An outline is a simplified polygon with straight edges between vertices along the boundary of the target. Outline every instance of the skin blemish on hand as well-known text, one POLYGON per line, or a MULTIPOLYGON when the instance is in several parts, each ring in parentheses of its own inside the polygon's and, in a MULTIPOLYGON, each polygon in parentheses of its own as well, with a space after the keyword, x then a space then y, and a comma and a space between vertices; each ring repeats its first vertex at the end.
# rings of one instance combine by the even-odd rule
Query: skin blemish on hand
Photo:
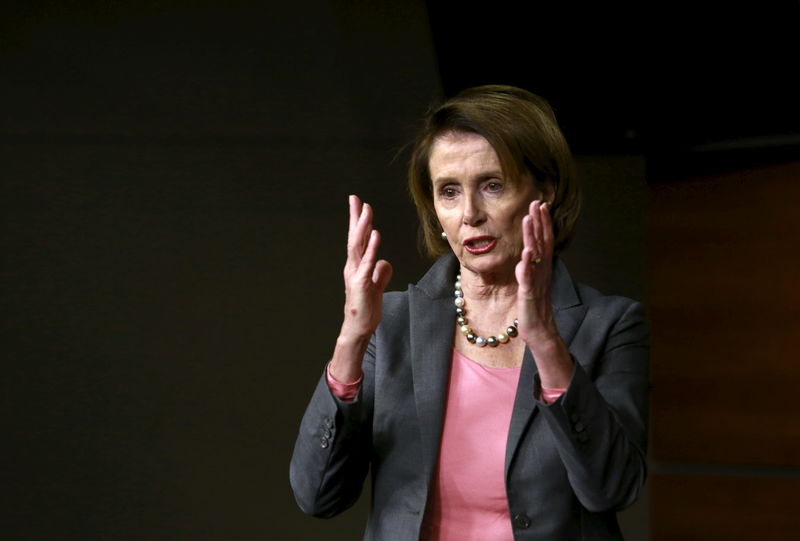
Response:
POLYGON ((351 315, 353 316, 357 316, 358 312, 359 311, 355 308, 351 308, 350 311, 351 315))

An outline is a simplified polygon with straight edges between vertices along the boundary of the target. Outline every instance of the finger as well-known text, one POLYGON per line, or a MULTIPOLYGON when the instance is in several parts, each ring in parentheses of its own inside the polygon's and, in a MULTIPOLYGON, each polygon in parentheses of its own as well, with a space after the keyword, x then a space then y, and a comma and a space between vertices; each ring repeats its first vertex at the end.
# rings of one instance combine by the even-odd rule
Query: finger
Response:
POLYGON ((371 276, 375 266, 378 247, 380 243, 380 233, 376 230, 371 230, 366 248, 359 264, 357 273, 360 278, 365 279, 371 276))
POLYGON ((353 236, 352 241, 349 247, 349 255, 357 264, 363 256, 369 240, 369 236, 372 229, 372 207, 367 203, 363 203, 361 207, 361 211, 357 221, 353 236))
MULTIPOLYGON (((522 255, 520 260, 517 264, 515 268, 515 276, 517 281, 518 287, 518 291, 522 290, 525 285, 527 281, 527 266, 529 265, 522 255)), ((524 257, 524 250, 523 255, 524 257)))
POLYGON ((541 257, 542 246, 543 242, 542 234, 541 211, 541 201, 534 201, 533 206, 533 211, 531 214, 531 218, 534 240, 534 257, 541 257))
POLYGON ((349 203, 349 223, 347 243, 347 247, 348 257, 352 254, 356 245, 356 233, 357 227, 362 211, 362 201, 355 195, 350 195, 348 199, 349 203))
MULTIPOLYGON (((517 296, 519 302, 528 303, 536 300, 535 274, 537 271, 537 267, 532 261, 532 254, 531 250, 527 249, 523 251, 523 257, 516 267, 515 272, 518 284, 517 296)), ((528 304, 520 305, 520 316, 524 315, 527 311, 528 304)))
POLYGON ((370 240, 370 236, 373 229, 373 209, 371 205, 365 202, 362 207, 362 212, 359 223, 360 254, 363 254, 370 240))
POLYGON ((533 249, 534 243, 534 237, 532 225, 532 219, 530 215, 524 215, 522 222, 523 244, 523 249, 533 249))
POLYGON ((534 225, 535 220, 538 213, 538 205, 540 202, 539 200, 535 200, 530 203, 528 211, 528 215, 530 219, 530 226, 532 233, 532 239, 529 246, 533 248, 534 250, 538 248, 534 225))
POLYGON ((378 290, 378 291, 383 292, 387 286, 393 273, 393 269, 390 263, 385 260, 378 260, 372 275, 372 279, 378 290))
POLYGON ((520 288, 528 289, 531 284, 530 282, 533 269, 533 264, 532 260, 534 256, 533 251, 530 247, 525 247, 521 255, 521 266, 522 275, 517 277, 520 288))
POLYGON ((350 195, 348 199, 349 201, 349 231, 352 232, 355 228, 359 217, 361 213, 362 202, 358 196, 354 195, 350 195))
POLYGON ((533 200, 529 205, 528 214, 532 216, 533 216, 536 210, 537 205, 539 202, 539 200, 533 200))
POLYGON ((542 223, 543 229, 543 242, 544 252, 543 257, 550 258, 553 252, 554 246, 554 233, 552 224, 552 220, 550 212, 550 203, 545 203, 541 208, 542 223))

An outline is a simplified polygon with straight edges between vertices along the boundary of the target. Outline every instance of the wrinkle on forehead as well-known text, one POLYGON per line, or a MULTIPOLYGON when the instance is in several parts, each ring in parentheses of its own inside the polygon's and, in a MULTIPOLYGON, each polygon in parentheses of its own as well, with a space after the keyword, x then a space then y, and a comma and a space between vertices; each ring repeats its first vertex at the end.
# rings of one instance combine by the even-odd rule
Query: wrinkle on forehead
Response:
POLYGON ((489 142, 482 136, 474 133, 456 132, 448 132, 436 138, 432 147, 429 163, 429 171, 432 181, 462 177, 466 174, 478 172, 482 175, 489 173, 502 174, 502 168, 496 152, 489 142))

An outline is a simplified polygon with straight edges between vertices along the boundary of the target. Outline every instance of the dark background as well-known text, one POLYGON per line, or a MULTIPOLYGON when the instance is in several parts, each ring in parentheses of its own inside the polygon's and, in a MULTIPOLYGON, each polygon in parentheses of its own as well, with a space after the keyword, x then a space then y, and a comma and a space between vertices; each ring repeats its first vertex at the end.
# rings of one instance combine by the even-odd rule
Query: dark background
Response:
MULTIPOLYGON (((0 23, 0 98, 1 310, 3 463, 0 536, 9 539, 351 539, 358 538, 366 506, 329 522, 304 517, 295 507, 288 484, 288 460, 304 405, 332 348, 340 320, 347 195, 355 192, 374 205, 386 256, 396 269, 390 288, 402 289, 428 266, 416 249, 416 220, 404 186, 404 149, 427 106, 442 96, 474 84, 497 82, 521 85, 550 99, 576 152, 586 191, 586 211, 568 261, 575 277, 607 291, 646 299, 644 226, 649 182, 796 156, 798 135, 796 67, 798 3, 763 2, 745 9, 721 4, 622 4, 589 9, 577 3, 532 3, 535 15, 522 17, 518 5, 501 1, 473 11, 454 3, 305 1, 292 3, 172 2, 35 2, 5 7, 0 23)), ((645 539, 648 529, 647 500, 622 517, 631 539, 645 539)))

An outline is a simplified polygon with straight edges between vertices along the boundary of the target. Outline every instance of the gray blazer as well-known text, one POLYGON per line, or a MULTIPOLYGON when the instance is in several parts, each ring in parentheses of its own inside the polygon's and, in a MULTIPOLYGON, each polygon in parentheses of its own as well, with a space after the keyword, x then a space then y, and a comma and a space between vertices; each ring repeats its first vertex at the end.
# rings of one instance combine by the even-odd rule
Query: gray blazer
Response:
MULTIPOLYGON (((573 282, 563 262, 555 260, 552 299, 557 326, 576 363, 569 389, 550 406, 539 401, 540 383, 534 358, 526 348, 510 425, 505 460, 506 487, 515 540, 622 540, 615 513, 635 501, 645 480, 648 403, 648 331, 642 305, 627 298, 604 296, 592 288, 573 282)), ((417 285, 410 285, 407 291, 384 294, 383 318, 370 343, 363 364, 363 380, 357 399, 350 403, 341 402, 329 390, 323 374, 303 418, 291 461, 290 480, 298 504, 305 513, 331 518, 354 504, 369 470, 372 477, 372 503, 364 540, 418 540, 440 443, 453 342, 454 309, 453 284, 459 263, 451 254, 440 258, 417 285)))

